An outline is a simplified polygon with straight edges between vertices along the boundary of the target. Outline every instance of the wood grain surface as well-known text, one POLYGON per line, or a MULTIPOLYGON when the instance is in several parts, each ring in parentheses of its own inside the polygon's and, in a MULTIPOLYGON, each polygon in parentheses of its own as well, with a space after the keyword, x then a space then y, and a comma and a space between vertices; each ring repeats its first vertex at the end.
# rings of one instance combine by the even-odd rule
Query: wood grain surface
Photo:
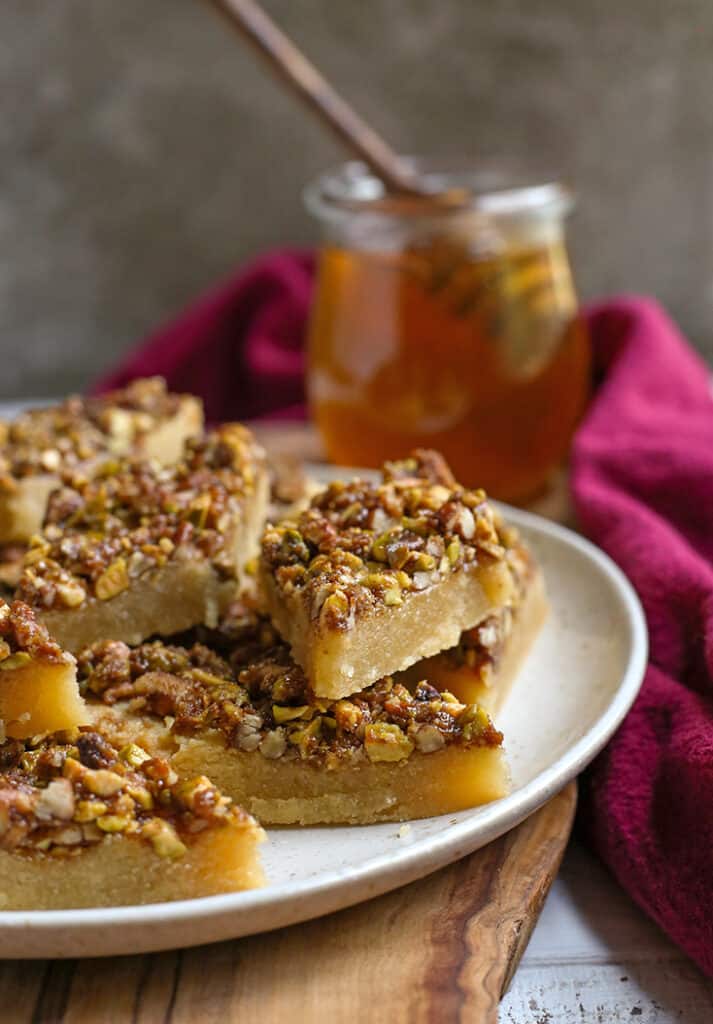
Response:
POLYGON ((485 1024, 497 1021, 498 1003, 522 954, 567 845, 576 803, 576 783, 572 783, 524 823, 494 843, 427 878, 366 903, 311 922, 245 939, 161 954, 80 961, 6 961, 0 965, 0 1003, 2 1024, 92 1024, 114 1022, 138 1024, 280 1024, 292 1020, 307 1024, 365 1021, 387 1024, 458 1022, 485 1024))

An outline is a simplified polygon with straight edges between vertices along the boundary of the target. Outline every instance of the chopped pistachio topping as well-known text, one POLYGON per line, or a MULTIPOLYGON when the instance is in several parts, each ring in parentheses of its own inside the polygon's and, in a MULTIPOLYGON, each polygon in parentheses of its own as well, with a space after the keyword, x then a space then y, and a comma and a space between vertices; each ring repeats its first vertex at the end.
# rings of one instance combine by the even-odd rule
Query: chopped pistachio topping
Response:
POLYGON ((91 597, 108 602, 131 586, 132 580, 171 561, 189 558, 207 559, 222 578, 235 577, 234 536, 242 518, 244 500, 254 491, 258 466, 262 461, 262 453, 247 429, 238 424, 227 424, 205 437, 187 441, 182 460, 170 467, 133 459, 117 460, 90 479, 76 473, 65 476, 65 485, 53 493, 48 504, 43 535, 32 538, 15 595, 33 606, 44 608, 75 608, 91 597))
POLYGON ((182 646, 155 641, 132 648, 117 642, 102 642, 84 650, 77 661, 81 690, 111 704, 130 701, 131 711, 169 721, 172 733, 192 736, 206 730, 218 730, 228 747, 259 754, 268 759, 297 758, 331 766, 343 761, 402 761, 414 753, 431 753, 449 744, 498 746, 502 739, 486 715, 478 716, 474 708, 459 703, 451 694, 441 693, 424 681, 413 692, 388 678, 346 700, 330 701, 312 697, 305 675, 267 619, 237 602, 217 631, 199 631, 201 641, 182 646))
POLYGON ((143 836, 149 838, 157 854, 162 857, 174 859, 179 858, 186 852, 186 848, 179 838, 174 828, 168 823, 160 819, 154 818, 143 827, 143 836))
POLYGON ((19 651, 1 660, 0 663, 0 671, 5 671, 19 668, 30 663, 32 659, 29 653, 23 651, 19 651))
POLYGON ((101 600, 108 600, 127 589, 130 582, 125 559, 120 556, 104 570, 96 580, 95 585, 95 595, 101 600))
POLYGON ((55 663, 67 663, 73 660, 70 655, 65 653, 50 636, 45 626, 37 620, 31 608, 19 601, 9 604, 0 598, 0 671, 7 671, 19 668, 30 663, 33 659, 55 663))
POLYGON ((333 483, 312 498, 309 506, 294 520, 267 527, 262 542, 262 571, 283 596, 300 595, 311 618, 327 629, 347 629, 358 615, 384 607, 398 607, 410 594, 427 589, 466 566, 505 559, 506 552, 498 531, 498 521, 482 490, 469 490, 456 484, 437 454, 421 451, 405 462, 386 464, 380 485, 361 480, 333 483))
POLYGON ((375 722, 366 726, 364 743, 367 755, 372 762, 389 762, 402 760, 408 757, 414 748, 414 744, 397 724, 385 722, 375 722))
POLYGON ((133 742, 123 747, 120 753, 121 758, 134 767, 139 767, 141 764, 150 759, 150 755, 141 747, 133 742))
POLYGON ((164 759, 150 757, 134 743, 119 753, 101 734, 87 729, 77 729, 24 741, 6 740, 0 747, 0 849, 28 854, 39 852, 52 856, 65 856, 102 841, 105 837, 123 835, 149 844, 159 856, 173 858, 184 854, 192 836, 205 828, 248 819, 245 813, 236 808, 205 777, 179 782, 175 773, 164 759))
POLYGON ((0 423, 0 491, 11 492, 17 487, 17 480, 38 473, 55 473, 74 470, 98 459, 104 461, 111 452, 125 453, 158 424, 177 414, 183 396, 168 392, 164 381, 157 377, 137 380, 121 390, 90 398, 73 396, 56 406, 29 410, 13 421, 0 423))

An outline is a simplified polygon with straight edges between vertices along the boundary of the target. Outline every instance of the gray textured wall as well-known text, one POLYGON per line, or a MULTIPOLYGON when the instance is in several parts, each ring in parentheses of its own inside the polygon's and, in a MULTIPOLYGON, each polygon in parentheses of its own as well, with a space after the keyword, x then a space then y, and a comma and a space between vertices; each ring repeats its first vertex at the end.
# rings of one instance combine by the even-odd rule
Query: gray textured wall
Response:
MULTIPOLYGON (((313 229, 299 203, 300 187, 340 153, 294 106, 200 0, 2 0, 0 27, 0 344, 3 356, 0 395, 51 394, 84 385, 137 338, 247 256, 280 242, 308 241, 313 229)), ((585 297, 624 289, 653 291, 668 304, 701 348, 713 355, 713 4, 708 0, 340 0, 265 0, 268 8, 372 120, 404 151, 538 158, 572 177, 582 198, 571 233, 581 290, 585 297)))

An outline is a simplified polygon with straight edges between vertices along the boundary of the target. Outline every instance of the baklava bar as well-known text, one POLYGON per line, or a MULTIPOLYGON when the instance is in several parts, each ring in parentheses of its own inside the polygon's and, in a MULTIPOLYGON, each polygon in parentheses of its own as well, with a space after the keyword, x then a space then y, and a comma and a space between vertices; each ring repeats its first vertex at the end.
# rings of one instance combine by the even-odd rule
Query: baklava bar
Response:
POLYGON ((128 460, 106 464, 101 472, 90 479, 77 477, 51 495, 43 532, 31 540, 15 595, 32 606, 64 648, 74 652, 103 636, 136 644, 154 633, 170 634, 200 623, 215 625, 223 608, 233 599, 245 563, 254 555, 266 505, 268 486, 263 454, 246 428, 230 423, 199 439, 188 440, 182 460, 166 468, 151 462, 128 460))
POLYGON ((101 734, 87 729, 23 742, 9 740, 0 747, 0 910, 34 910, 132 905, 198 897, 253 888, 264 882, 257 851, 265 835, 260 827, 247 813, 234 806, 202 773, 183 781, 165 760, 154 758, 135 744, 118 751, 101 734))
POLYGON ((25 542, 41 528, 49 495, 59 483, 61 474, 78 470, 89 471, 111 456, 134 454, 168 463, 177 460, 187 438, 200 432, 203 424, 202 405, 196 397, 169 393, 162 378, 149 378, 135 381, 124 389, 93 398, 74 396, 58 405, 28 410, 12 421, 0 423, 0 543, 25 542))
POLYGON ((512 596, 513 582, 505 549, 498 534, 495 515, 483 491, 464 488, 454 482, 444 461, 433 452, 420 452, 404 462, 385 465, 381 483, 362 480, 330 483, 295 520, 268 527, 263 535, 259 579, 270 616, 308 678, 315 695, 336 700, 458 643, 461 634, 506 605, 512 596))
POLYGON ((336 824, 402 820, 451 812, 493 800, 507 793, 508 777, 501 737, 482 708, 463 703, 423 681, 412 690, 387 678, 346 699, 334 701, 314 699, 304 673, 269 622, 248 609, 235 606, 210 648, 200 642, 188 647, 152 642, 133 649, 113 642, 94 645, 79 656, 79 675, 96 725, 120 743, 135 742, 168 758, 181 775, 204 770, 220 787, 265 824, 336 824))

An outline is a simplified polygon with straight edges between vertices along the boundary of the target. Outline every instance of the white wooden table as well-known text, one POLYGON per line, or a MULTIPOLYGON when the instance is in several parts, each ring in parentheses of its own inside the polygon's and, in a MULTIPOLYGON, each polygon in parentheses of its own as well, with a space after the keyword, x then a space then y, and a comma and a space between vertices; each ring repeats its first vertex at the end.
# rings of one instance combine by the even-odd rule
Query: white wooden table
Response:
POLYGON ((711 1024, 713 1020, 713 982, 709 981, 630 900, 596 859, 576 842, 572 842, 510 989, 501 1004, 500 1024, 674 1024, 711 1024))

